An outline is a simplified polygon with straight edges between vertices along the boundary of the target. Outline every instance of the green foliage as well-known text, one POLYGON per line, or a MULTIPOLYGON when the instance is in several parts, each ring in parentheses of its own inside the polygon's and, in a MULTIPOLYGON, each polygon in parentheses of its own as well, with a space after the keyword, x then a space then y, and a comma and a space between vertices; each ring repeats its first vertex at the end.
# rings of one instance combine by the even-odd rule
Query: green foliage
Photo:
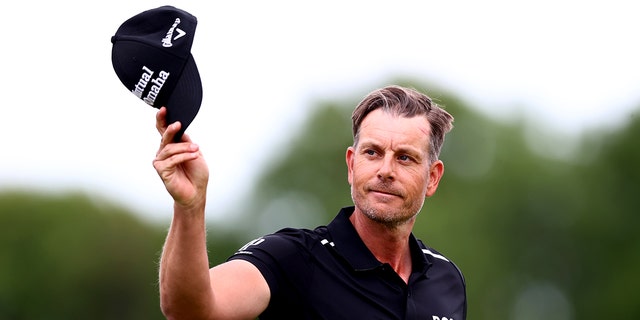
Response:
POLYGON ((59 196, 18 192, 6 192, 0 195, 0 290, 0 319, 162 319, 159 309, 157 278, 158 253, 163 242, 163 233, 135 219, 133 215, 120 208, 77 194, 59 196))

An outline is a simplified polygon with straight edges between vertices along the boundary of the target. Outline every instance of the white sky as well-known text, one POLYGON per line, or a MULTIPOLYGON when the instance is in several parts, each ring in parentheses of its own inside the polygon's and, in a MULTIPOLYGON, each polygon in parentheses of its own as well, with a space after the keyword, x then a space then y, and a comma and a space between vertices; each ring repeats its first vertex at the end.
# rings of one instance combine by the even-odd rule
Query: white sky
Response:
MULTIPOLYGON (((339 99, 362 96, 395 76, 411 76, 443 86, 496 119, 526 114, 536 124, 547 120, 557 131, 574 136, 587 128, 618 124, 638 113, 640 76, 639 11, 633 1, 333 1, 198 1, 171 3, 197 16, 199 23, 192 51, 203 79, 204 97, 200 112, 188 132, 204 151, 211 170, 208 205, 212 211, 221 211, 247 192, 259 171, 317 99, 339 99)), ((3 140, 0 161, 0 188, 13 187, 52 191, 82 190, 113 199, 150 218, 170 218, 172 202, 151 165, 159 140, 154 124, 155 110, 138 100, 123 87, 111 67, 111 37, 121 23, 134 14, 169 3, 154 1, 60 1, 12 1, 3 11, 4 27, 0 79, 3 101, 0 130, 3 140)))

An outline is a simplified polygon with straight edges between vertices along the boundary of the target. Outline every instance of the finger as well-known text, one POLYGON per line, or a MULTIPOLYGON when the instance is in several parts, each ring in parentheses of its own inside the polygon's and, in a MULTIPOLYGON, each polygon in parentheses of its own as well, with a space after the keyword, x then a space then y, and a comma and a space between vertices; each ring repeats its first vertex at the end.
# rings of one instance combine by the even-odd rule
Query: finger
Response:
POLYGON ((161 107, 157 113, 156 114, 156 128, 161 135, 164 133, 167 128, 166 117, 167 111, 165 107, 161 107))
POLYGON ((192 141, 189 135, 185 133, 183 133, 181 140, 181 142, 188 142, 192 143, 192 141))
POLYGON ((156 155, 155 160, 163 161, 181 154, 192 154, 199 155, 199 146, 195 144, 191 143, 172 143, 160 149, 156 155))
POLYGON ((188 145, 179 147, 177 146, 172 146, 176 148, 169 147, 164 149, 156 155, 154 161, 154 165, 157 163, 162 166, 166 168, 174 167, 186 161, 192 160, 200 156, 197 145, 189 144, 188 145))
POLYGON ((159 151, 153 161, 153 165, 162 178, 164 178, 166 173, 173 172, 177 166, 187 161, 193 160, 200 156, 199 147, 194 144, 172 144, 159 151))
POLYGON ((168 157, 164 158, 165 154, 161 154, 156 157, 153 161, 153 165, 160 177, 165 180, 175 173, 177 167, 185 162, 193 160, 200 156, 198 152, 184 152, 182 153, 172 154, 168 157))
POLYGON ((164 148, 167 144, 172 143, 175 135, 180 129, 182 124, 178 121, 177 121, 173 123, 169 125, 168 125, 162 134, 162 137, 160 146, 160 150, 164 148))

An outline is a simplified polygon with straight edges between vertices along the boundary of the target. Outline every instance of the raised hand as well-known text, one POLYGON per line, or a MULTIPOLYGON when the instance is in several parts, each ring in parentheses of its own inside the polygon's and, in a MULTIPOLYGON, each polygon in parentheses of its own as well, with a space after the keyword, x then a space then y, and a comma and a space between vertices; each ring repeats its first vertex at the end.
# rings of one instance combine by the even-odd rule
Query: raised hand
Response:
POLYGON ((156 127, 158 131, 162 136, 159 148, 153 161, 153 165, 164 184, 166 189, 173 198, 176 205, 187 208, 192 207, 203 206, 206 201, 206 192, 209 175, 208 167, 198 145, 192 142, 189 136, 184 134, 180 142, 174 143, 173 140, 174 136, 179 130, 181 126, 180 121, 167 125, 166 120, 166 108, 162 107, 156 114, 156 127))

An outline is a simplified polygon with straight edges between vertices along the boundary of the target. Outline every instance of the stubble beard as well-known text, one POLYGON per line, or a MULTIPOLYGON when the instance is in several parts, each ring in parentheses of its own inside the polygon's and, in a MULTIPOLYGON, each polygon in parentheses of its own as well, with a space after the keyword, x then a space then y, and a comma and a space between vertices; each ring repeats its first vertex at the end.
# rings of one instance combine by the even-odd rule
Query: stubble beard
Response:
POLYGON ((384 211, 376 207, 367 200, 365 195, 363 194, 358 195, 351 185, 351 196, 354 204, 366 217, 373 221, 381 224, 391 229, 395 229, 410 222, 414 221, 424 204, 424 198, 419 202, 412 204, 411 207, 405 208, 392 208, 394 209, 384 211))

